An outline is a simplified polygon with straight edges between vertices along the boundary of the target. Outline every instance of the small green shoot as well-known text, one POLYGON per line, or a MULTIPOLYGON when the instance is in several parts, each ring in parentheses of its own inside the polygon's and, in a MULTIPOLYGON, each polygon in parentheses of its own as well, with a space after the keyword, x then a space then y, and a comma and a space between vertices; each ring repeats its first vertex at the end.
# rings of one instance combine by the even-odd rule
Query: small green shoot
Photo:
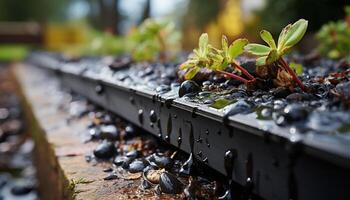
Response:
POLYGON ((256 62, 257 66, 261 66, 270 65, 274 63, 281 65, 293 78, 293 79, 299 86, 303 91, 306 91, 306 88, 288 64, 282 57, 289 52, 293 46, 297 44, 301 40, 305 33, 308 25, 308 21, 304 19, 300 19, 296 23, 287 25, 281 32, 278 39, 277 46, 270 32, 263 30, 260 32, 260 36, 268 45, 264 45, 252 43, 245 46, 245 50, 253 55, 257 56, 256 62))
POLYGON ((291 48, 301 40, 305 33, 307 28, 308 23, 305 19, 301 19, 293 24, 288 25, 282 30, 278 39, 277 46, 270 32, 263 30, 260 33, 260 37, 269 45, 254 44, 254 43, 246 45, 245 49, 250 53, 254 55, 258 56, 257 65, 267 65, 277 61, 284 55, 289 52, 291 48))
POLYGON ((255 79, 249 72, 239 65, 235 58, 244 52, 244 46, 248 44, 248 39, 236 39, 233 43, 229 45, 226 37, 222 35, 222 49, 215 48, 209 44, 208 33, 204 33, 200 36, 199 41, 198 48, 193 50, 193 53, 189 56, 187 61, 180 65, 180 70, 187 70, 185 75, 185 79, 190 79, 194 78, 197 73, 203 68, 207 68, 211 70, 216 72, 221 73, 227 76, 246 83, 250 81, 255 81, 255 79), (230 65, 245 75, 249 80, 235 74, 224 71, 230 65))

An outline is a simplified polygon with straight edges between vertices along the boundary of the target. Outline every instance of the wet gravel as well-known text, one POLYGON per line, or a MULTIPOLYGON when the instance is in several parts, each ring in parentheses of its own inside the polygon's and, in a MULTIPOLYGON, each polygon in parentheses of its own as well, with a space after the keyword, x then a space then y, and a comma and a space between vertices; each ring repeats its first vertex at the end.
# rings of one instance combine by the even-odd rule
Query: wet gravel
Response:
POLYGON ((14 199, 23 200, 34 200, 38 199, 37 186, 36 170, 33 164, 33 152, 34 144, 25 131, 25 124, 21 107, 18 97, 15 92, 16 89, 14 84, 9 75, 9 69, 4 65, 3 67, 0 63, 0 200, 10 200, 14 199))
MULTIPOLYGON (((86 127, 85 137, 85 143, 99 143, 95 149, 91 149, 91 153, 85 156, 87 162, 93 165, 108 162, 114 164, 110 167, 103 169, 106 174, 103 181, 113 181, 119 179, 131 180, 139 182, 138 190, 141 192, 137 194, 141 199, 146 192, 148 197, 160 197, 163 199, 215 199, 225 195, 226 191, 236 191, 232 196, 236 199, 249 199, 244 196, 242 187, 233 183, 228 185, 225 177, 210 169, 204 166, 193 157, 171 146, 155 137, 113 114, 82 99, 78 98, 70 103, 67 110, 74 110, 77 104, 85 104, 85 109, 79 117, 87 115, 90 119, 91 123, 86 127), (102 136, 101 132, 107 132, 115 137, 106 137, 102 136)), ((261 199, 251 194, 250 194, 250 199, 261 199)), ((76 112, 73 112, 72 119, 77 118, 76 112)))
MULTIPOLYGON (((103 78, 114 83, 123 84, 128 87, 143 91, 152 91, 163 97, 178 98, 186 102, 190 102, 207 107, 223 113, 224 121, 236 115, 243 115, 252 119, 267 131, 271 126, 284 128, 289 131, 290 135, 311 133, 315 135, 322 134, 346 140, 350 139, 350 92, 349 88, 350 80, 350 66, 347 62, 315 58, 311 59, 303 56, 294 55, 287 60, 301 63, 305 71, 299 76, 309 91, 304 93, 299 87, 271 87, 274 81, 268 79, 261 82, 257 88, 252 89, 234 80, 228 80, 224 77, 216 74, 203 71, 192 81, 181 81, 181 72, 177 71, 178 64, 144 63, 129 63, 127 67, 112 70, 106 65, 101 64, 106 60, 95 61, 100 65, 86 65, 82 73, 83 76, 91 76, 103 78)), ((252 198, 249 188, 249 180, 247 180, 247 186, 244 192, 232 193, 232 188, 236 187, 232 181, 228 182, 209 177, 202 176, 202 169, 191 155, 186 155, 173 149, 152 137, 145 137, 142 131, 113 115, 105 111, 94 108, 80 113, 88 113, 92 121, 91 126, 87 127, 87 133, 92 141, 97 141, 102 144, 88 156, 87 162, 97 162, 101 159, 106 159, 115 164, 112 174, 114 174, 113 178, 127 176, 134 178, 141 179, 140 190, 152 190, 156 195, 178 193, 179 197, 190 199, 194 197, 208 199, 222 197, 222 199, 247 199, 252 198), (118 128, 107 127, 107 131, 103 126, 110 126, 111 124, 118 128), (95 153, 100 150, 104 156, 95 153)), ((252 63, 241 58, 242 64, 251 74, 256 74, 252 63)), ((227 161, 233 152, 228 152, 227 161)), ((87 59, 85 63, 91 61, 87 59)))
MULTIPOLYGON (((332 135, 350 135, 350 124, 347 120, 350 114, 348 110, 350 106, 350 64, 342 60, 336 61, 308 55, 307 56, 293 55, 286 59, 291 62, 301 63, 303 66, 303 73, 299 76, 309 91, 304 92, 296 86, 292 88, 280 87, 271 87, 272 80, 265 80, 266 83, 259 87, 252 90, 245 85, 235 80, 227 79, 220 75, 203 71, 193 80, 181 82, 181 71, 177 70, 178 63, 149 63, 145 62, 137 63, 130 63, 124 68, 113 69, 113 73, 102 66, 88 66, 85 73, 87 75, 94 74, 99 77, 104 78, 141 90, 155 91, 158 95, 168 98, 180 98, 186 101, 203 105, 216 109, 225 114, 225 118, 239 114, 250 115, 252 119, 258 120, 260 125, 265 122, 269 125, 273 124, 280 127, 295 127, 302 133, 320 133, 332 135), (320 122, 329 121, 329 117, 333 112, 337 112, 337 118, 341 123, 340 127, 334 126, 326 132, 318 132, 319 128, 307 125, 316 120, 320 122), (322 113, 322 115, 316 115, 312 113, 322 113), (312 118, 317 116, 317 119, 312 118)), ((242 66, 256 76, 254 62, 250 59, 242 57, 240 59, 242 66)), ((106 62, 106 59, 101 59, 100 63, 106 62)))

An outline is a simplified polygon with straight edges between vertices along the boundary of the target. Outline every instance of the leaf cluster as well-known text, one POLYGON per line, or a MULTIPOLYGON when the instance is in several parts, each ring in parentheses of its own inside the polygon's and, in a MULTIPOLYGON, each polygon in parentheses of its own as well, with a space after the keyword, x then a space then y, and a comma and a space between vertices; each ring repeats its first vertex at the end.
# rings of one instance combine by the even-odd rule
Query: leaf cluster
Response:
POLYGON ((189 57, 187 61, 180 65, 180 70, 187 70, 187 73, 185 75, 185 79, 191 79, 203 68, 207 68, 213 70, 223 70, 232 63, 235 62, 236 57, 244 52, 244 46, 248 44, 248 39, 238 39, 229 45, 228 41, 226 36, 222 36, 222 45, 221 49, 218 49, 209 44, 208 34, 205 33, 200 36, 199 41, 198 48, 193 50, 193 53, 189 57))
MULTIPOLYGON (((330 22, 327 24, 323 25, 316 35, 317 39, 318 39, 319 43, 318 49, 320 53, 332 59, 338 59, 343 57, 347 57, 347 58, 350 62, 350 25, 344 20, 339 20, 341 21, 334 22, 330 22)), ((350 16, 350 7, 348 7, 349 12, 348 16, 350 16)))
POLYGON ((305 19, 301 19, 294 23, 295 24, 290 24, 283 28, 280 34, 276 46, 276 43, 272 36, 272 35, 269 31, 263 30, 260 32, 260 36, 268 45, 264 45, 252 43, 245 46, 245 50, 250 53, 258 57, 256 61, 257 66, 267 65, 277 61, 284 55, 290 51, 292 47, 298 43, 301 40, 305 33, 308 25, 308 23, 305 19))
POLYGON ((159 54, 173 53, 174 55, 179 49, 181 34, 177 31, 175 31, 175 25, 169 22, 161 20, 150 19, 146 19, 138 28, 131 32, 127 39, 129 50, 132 56, 135 61, 146 61, 155 60, 159 54))

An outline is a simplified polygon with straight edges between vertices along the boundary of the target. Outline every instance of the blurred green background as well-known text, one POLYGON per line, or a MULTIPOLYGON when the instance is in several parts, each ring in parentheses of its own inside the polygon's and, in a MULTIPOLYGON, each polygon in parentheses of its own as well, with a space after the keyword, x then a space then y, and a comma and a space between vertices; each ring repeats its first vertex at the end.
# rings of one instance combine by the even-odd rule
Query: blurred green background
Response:
MULTIPOLYGON (((253 41, 259 40, 257 32, 263 28, 271 31, 275 38, 283 26, 300 18, 309 20, 309 33, 314 33, 324 24, 328 22, 343 19, 345 15, 344 6, 349 4, 348 0, 24 0, 1 0, 0 5, 0 60, 21 59, 29 48, 44 48, 52 50, 63 50, 72 53, 80 51, 87 46, 82 44, 88 43, 93 46, 93 41, 99 44, 100 52, 105 53, 111 49, 116 52, 123 51, 114 46, 108 48, 108 44, 118 43, 118 36, 126 35, 143 21, 148 18, 164 18, 174 23, 177 29, 185 36, 182 40, 182 47, 185 51, 195 47, 199 36, 202 32, 208 32, 213 44, 219 44, 221 35, 225 34, 232 40, 243 35, 253 41)), ((307 43, 306 47, 311 48, 315 45, 315 41, 311 38, 307 43)))

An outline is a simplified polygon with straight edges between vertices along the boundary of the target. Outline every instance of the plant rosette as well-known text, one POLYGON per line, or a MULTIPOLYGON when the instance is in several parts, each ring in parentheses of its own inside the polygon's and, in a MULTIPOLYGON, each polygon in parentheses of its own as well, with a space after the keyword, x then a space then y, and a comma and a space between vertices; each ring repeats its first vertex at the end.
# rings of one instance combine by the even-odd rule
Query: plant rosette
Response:
POLYGON ((263 30, 260 33, 260 37, 268 44, 266 45, 252 43, 245 46, 245 50, 249 53, 253 55, 257 56, 256 62, 257 68, 257 74, 261 75, 261 72, 268 71, 266 68, 270 68, 277 69, 276 78, 274 82, 276 86, 291 87, 296 83, 305 93, 307 89, 298 77, 295 72, 284 59, 283 56, 290 52, 291 48, 299 42, 302 38, 307 30, 308 23, 305 19, 301 19, 296 22, 292 24, 287 25, 281 32, 278 39, 277 45, 269 31, 263 30))
POLYGON ((236 39, 233 43, 229 45, 226 37, 222 35, 222 48, 218 49, 209 44, 208 34, 205 33, 200 36, 199 41, 198 48, 193 50, 193 52, 188 58, 188 60, 180 65, 180 70, 185 70, 184 78, 185 80, 193 79, 203 68, 226 76, 230 78, 235 79, 245 84, 249 84, 256 81, 255 77, 250 74, 246 69, 241 66, 237 60, 235 60, 237 56, 241 55, 244 51, 244 46, 248 44, 248 39, 236 39), (230 67, 234 69, 234 73, 226 71, 225 70, 230 67))
POLYGON ((273 78, 273 82, 276 87, 285 87, 293 90, 296 84, 306 93, 307 89, 298 77, 293 67, 292 67, 284 60, 283 56, 287 54, 291 49, 295 45, 301 40, 305 33, 307 28, 308 22, 303 18, 292 24, 287 25, 281 32, 277 44, 277 46, 270 32, 263 30, 260 33, 261 38, 268 44, 266 45, 251 43, 249 44, 247 39, 237 39, 229 45, 226 37, 222 35, 222 42, 221 49, 218 49, 209 44, 208 34, 205 33, 200 36, 199 41, 198 48, 193 50, 193 52, 184 63, 180 64, 180 71, 184 71, 184 80, 194 79, 204 69, 208 69, 212 72, 215 72, 224 75, 225 77, 237 80, 245 84, 248 90, 258 88, 261 86, 266 88, 266 81, 273 78), (240 64, 236 59, 240 55, 245 52, 245 51, 253 55, 257 56, 256 63, 256 68, 255 72, 259 77, 255 77, 244 68, 240 64), (230 68, 234 70, 229 70, 230 68))

